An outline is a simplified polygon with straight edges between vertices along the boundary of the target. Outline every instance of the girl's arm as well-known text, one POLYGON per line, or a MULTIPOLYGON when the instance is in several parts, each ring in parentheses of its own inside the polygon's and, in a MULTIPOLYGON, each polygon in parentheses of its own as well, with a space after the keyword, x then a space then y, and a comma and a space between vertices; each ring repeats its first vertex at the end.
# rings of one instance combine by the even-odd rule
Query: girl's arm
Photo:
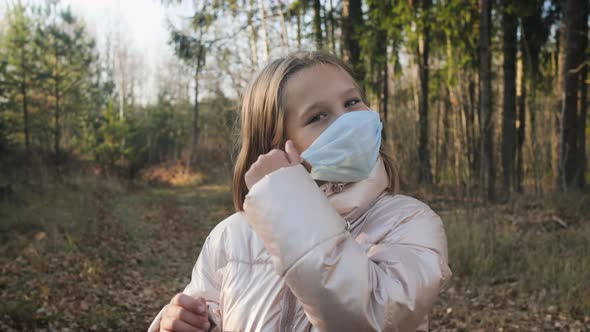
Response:
MULTIPOLYGON (((211 326, 210 331, 218 331, 217 327, 221 326, 221 316, 219 308, 220 282, 217 280, 215 271, 219 257, 215 254, 219 251, 215 249, 216 240, 212 240, 214 234, 216 230, 213 230, 211 234, 207 237, 196 262, 192 270, 191 281, 184 289, 183 293, 195 298, 202 297, 207 301, 208 309, 208 315, 211 326)), ((164 307, 154 319, 148 328, 148 332, 154 332, 159 331, 160 322, 164 307)))
POLYGON ((442 220, 425 205, 407 197, 378 211, 376 215, 380 222, 392 225, 381 240, 366 251, 359 245, 345 229, 345 222, 301 165, 280 169, 266 176, 254 185, 246 198, 244 208, 249 222, 271 255, 275 268, 301 303, 311 323, 322 331, 414 331, 427 314, 437 297, 439 290, 452 273, 447 264, 447 245, 442 220), (392 220, 401 216, 405 215, 402 220, 392 220))

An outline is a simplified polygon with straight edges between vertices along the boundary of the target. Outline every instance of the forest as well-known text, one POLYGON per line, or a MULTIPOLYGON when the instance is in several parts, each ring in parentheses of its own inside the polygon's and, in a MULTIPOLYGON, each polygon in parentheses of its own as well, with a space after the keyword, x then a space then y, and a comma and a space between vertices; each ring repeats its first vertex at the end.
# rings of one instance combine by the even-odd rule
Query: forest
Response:
POLYGON ((443 219, 449 242, 449 260, 454 277, 441 294, 429 321, 431 331, 504 330, 590 331, 590 208, 588 156, 589 17, 590 2, 580 0, 143 0, 158 5, 166 19, 155 23, 164 26, 170 56, 158 58, 152 84, 148 81, 146 51, 134 46, 123 24, 105 32, 87 23, 87 18, 63 0, 4 0, 0 8, 0 330, 144 330, 160 308, 185 286, 204 239, 216 224, 232 213, 231 188, 234 161, 238 150, 240 96, 253 77, 267 62, 296 50, 322 50, 339 56, 352 68, 371 105, 382 117, 384 143, 395 161, 403 193, 426 201, 443 219))

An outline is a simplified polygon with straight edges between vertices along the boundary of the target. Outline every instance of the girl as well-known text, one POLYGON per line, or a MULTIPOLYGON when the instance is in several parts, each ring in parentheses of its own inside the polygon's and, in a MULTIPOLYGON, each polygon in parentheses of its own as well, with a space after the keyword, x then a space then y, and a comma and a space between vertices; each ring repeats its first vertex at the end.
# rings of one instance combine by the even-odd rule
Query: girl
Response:
POLYGON ((370 110, 363 94, 346 65, 336 57, 319 52, 297 52, 272 62, 261 71, 243 95, 241 114, 241 149, 235 165, 233 195, 236 213, 219 223, 209 234, 193 269, 191 282, 164 307, 151 324, 149 331, 422 331, 428 330, 428 314, 441 288, 451 275, 448 265, 446 236, 441 219, 425 204, 415 199, 397 194, 397 182, 392 159, 383 151, 379 113, 370 110))

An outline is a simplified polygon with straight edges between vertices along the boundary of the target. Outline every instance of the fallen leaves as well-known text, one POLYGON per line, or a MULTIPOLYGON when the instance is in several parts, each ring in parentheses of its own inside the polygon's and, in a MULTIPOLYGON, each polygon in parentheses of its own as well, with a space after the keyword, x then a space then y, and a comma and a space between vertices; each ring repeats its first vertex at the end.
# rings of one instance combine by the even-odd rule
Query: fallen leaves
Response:
POLYGON ((150 188, 136 192, 99 193, 92 196, 95 219, 87 222, 94 222, 87 232, 77 232, 75 236, 63 227, 55 229, 55 234, 44 231, 31 234, 29 241, 14 257, 4 254, 0 257, 0 331, 39 331, 49 330, 69 331, 128 331, 145 330, 150 322, 165 303, 189 281, 191 269, 201 244, 212 227, 219 221, 217 214, 228 207, 231 198, 225 186, 221 195, 227 195, 228 199, 210 201, 199 198, 208 196, 208 189, 201 193, 198 188, 171 189, 163 194, 160 189, 150 188), (177 199, 176 194, 182 194, 182 200, 177 199), (138 213, 128 213, 129 209, 138 213))

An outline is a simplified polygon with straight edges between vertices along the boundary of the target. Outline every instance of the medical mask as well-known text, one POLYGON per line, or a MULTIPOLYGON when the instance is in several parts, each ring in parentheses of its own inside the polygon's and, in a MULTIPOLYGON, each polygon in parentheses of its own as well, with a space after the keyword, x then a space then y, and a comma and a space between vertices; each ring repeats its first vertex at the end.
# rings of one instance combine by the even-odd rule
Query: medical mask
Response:
POLYGON ((380 150, 382 125, 377 112, 369 110, 347 112, 335 120, 300 156, 312 165, 311 177, 316 180, 335 182, 357 182, 367 178, 377 162, 380 150))

